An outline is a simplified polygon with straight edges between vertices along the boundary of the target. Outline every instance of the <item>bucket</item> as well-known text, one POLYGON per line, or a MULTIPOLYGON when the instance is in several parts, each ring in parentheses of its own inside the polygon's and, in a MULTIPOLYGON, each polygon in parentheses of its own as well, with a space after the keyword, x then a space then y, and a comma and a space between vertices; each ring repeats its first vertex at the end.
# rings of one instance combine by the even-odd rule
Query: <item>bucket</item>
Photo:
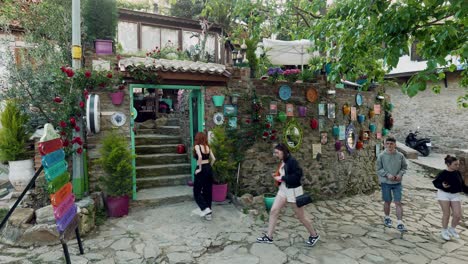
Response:
POLYGON ((216 95, 212 96, 212 101, 213 99, 214 106, 219 107, 223 105, 224 103, 225 96, 221 95, 216 95))
POLYGON ((213 184, 212 187, 212 201, 217 202, 222 202, 226 200, 228 186, 227 182, 226 184, 213 184))
POLYGON ((126 194, 125 196, 118 196, 114 197, 109 195, 106 199, 108 216, 111 217, 121 217, 125 215, 128 215, 129 207, 129 198, 126 194))
POLYGON ((264 195, 264 201, 267 212, 268 211, 269 213, 272 207, 275 199, 275 194, 269 193, 265 194, 264 195))

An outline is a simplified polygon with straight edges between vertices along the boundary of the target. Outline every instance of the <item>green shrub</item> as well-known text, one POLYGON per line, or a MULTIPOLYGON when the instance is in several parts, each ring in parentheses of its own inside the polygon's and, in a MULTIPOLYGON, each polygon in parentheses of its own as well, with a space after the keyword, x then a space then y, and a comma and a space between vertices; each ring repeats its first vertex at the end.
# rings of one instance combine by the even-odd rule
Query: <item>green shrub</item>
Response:
POLYGON ((214 136, 212 141, 210 145, 216 160, 213 166, 214 178, 215 182, 222 184, 226 183, 231 184, 234 182, 235 175, 237 167, 237 163, 234 155, 236 151, 236 143, 234 139, 228 136, 224 126, 216 126, 212 131, 214 136))
POLYGON ((117 134, 116 132, 112 131, 104 137, 100 151, 101 157, 98 162, 102 167, 106 175, 100 178, 101 183, 105 193, 111 196, 122 196, 131 194, 132 190, 132 159, 133 157, 130 151, 126 138, 122 135, 117 134))
POLYGON ((117 29, 118 17, 116 0, 85 0, 83 6, 83 20, 85 36, 85 41, 90 44, 97 39, 102 39, 115 40, 116 33, 117 29))
POLYGON ((27 142, 30 136, 27 128, 28 116, 22 112, 18 104, 12 100, 7 100, 3 110, 0 115, 0 121, 1 125, 0 132, 0 161, 4 162, 7 161, 14 161, 27 159, 29 155, 27 148, 27 142))

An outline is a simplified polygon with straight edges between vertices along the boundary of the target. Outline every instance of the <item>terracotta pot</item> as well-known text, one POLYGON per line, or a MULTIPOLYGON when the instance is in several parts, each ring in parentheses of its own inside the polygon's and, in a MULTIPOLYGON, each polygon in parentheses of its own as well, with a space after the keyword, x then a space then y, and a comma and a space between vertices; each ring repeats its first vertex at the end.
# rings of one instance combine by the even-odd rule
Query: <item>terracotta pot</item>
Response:
POLYGON ((345 104, 344 106, 343 104, 343 115, 349 115, 351 111, 351 107, 349 105, 345 104))

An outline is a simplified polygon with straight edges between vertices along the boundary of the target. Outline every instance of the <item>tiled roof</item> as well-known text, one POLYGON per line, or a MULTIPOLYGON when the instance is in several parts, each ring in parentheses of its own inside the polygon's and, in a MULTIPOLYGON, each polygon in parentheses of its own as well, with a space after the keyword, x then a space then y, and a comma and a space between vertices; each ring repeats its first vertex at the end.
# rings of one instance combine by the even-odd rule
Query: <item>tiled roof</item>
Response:
POLYGON ((196 62, 192 61, 180 60, 155 59, 146 57, 147 58, 137 57, 131 57, 129 58, 121 59, 119 62, 119 67, 121 71, 125 71, 128 66, 146 65, 145 67, 154 69, 155 71, 172 72, 183 72, 200 73, 204 73, 216 75, 223 75, 230 78, 231 74, 226 70, 226 66, 224 65, 213 63, 196 62))

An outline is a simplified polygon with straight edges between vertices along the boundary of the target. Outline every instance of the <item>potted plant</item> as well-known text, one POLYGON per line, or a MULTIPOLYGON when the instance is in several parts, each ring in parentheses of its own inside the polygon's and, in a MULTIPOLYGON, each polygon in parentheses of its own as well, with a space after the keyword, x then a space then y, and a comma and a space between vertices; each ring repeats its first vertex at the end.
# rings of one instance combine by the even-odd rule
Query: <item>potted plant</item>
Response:
POLYGON ((113 54, 113 49, 112 51, 113 44, 116 34, 118 17, 116 0, 86 0, 83 9, 83 17, 85 37, 87 43, 94 43, 97 56, 98 55, 109 55, 113 54))
POLYGON ((213 130, 213 139, 210 145, 213 152, 216 158, 216 161, 213 166, 214 176, 213 191, 212 200, 215 201, 220 202, 225 200, 227 195, 228 184, 233 184, 234 175, 236 171, 237 165, 236 160, 234 156, 236 151, 235 139, 227 134, 226 128, 223 126, 216 126, 213 130))
POLYGON ((297 81, 299 78, 301 71, 302 70, 296 69, 288 69, 284 71, 283 74, 284 77, 287 81, 292 83, 297 81))
POLYGON ((8 161, 9 165, 9 179, 11 183, 17 191, 23 191, 34 175, 34 170, 33 161, 31 155, 27 149, 28 141, 30 134, 27 128, 28 116, 22 112, 17 102, 13 100, 7 100, 0 115, 0 121, 1 125, 0 132, 0 159, 2 163, 8 161))
POLYGON ((120 217, 128 214, 129 202, 129 196, 132 191, 132 156, 126 138, 114 131, 112 131, 104 137, 100 151, 101 157, 98 162, 102 167, 105 173, 106 174, 99 179, 106 195, 106 200, 108 215, 111 217, 120 217))

